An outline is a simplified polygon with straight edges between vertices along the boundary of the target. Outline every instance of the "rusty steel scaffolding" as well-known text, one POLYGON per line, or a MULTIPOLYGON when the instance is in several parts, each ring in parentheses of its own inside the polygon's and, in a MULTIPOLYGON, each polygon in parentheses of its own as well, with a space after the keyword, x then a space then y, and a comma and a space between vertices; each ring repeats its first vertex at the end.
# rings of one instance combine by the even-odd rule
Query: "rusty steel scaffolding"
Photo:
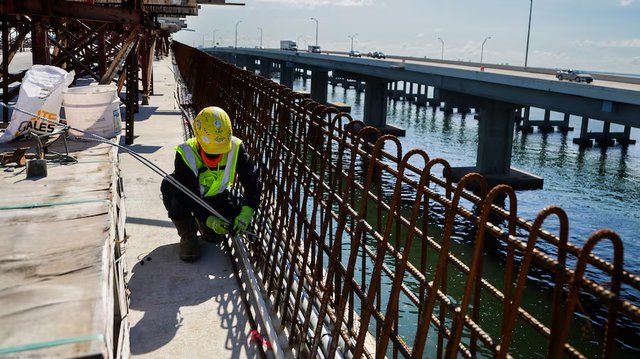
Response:
MULTIPOLYGON (((168 55, 170 34, 187 26, 180 17, 197 15, 199 6, 196 0, 0 0, 2 43, 2 102, 9 103, 15 99, 26 71, 14 74, 9 74, 9 66, 17 52, 30 48, 33 64, 53 65, 75 73, 75 79, 85 78, 101 84, 115 84, 119 93, 124 89, 126 93, 121 98, 126 106, 125 142, 132 145, 134 137, 133 130, 134 112, 138 112, 139 95, 142 105, 146 105, 153 90, 153 61, 155 57, 162 57, 168 55)), ((3 107, 4 123, 9 121, 8 109, 3 107)), ((214 4, 225 5, 225 0, 203 2, 214 4)))
POLYGON ((613 230, 596 230, 581 247, 569 242, 569 221, 564 211, 555 205, 543 209, 532 222, 517 216, 517 194, 507 185, 488 188, 482 175, 471 172, 455 186, 434 170, 451 171, 447 161, 415 148, 404 153, 399 140, 305 97, 283 86, 219 60, 193 48, 174 42, 172 48, 185 87, 192 95, 190 105, 194 111, 213 104, 225 108, 234 120, 234 133, 246 142, 250 155, 260 164, 264 185, 264 195, 254 229, 261 237, 248 242, 255 268, 290 345, 299 356, 350 357, 498 357, 528 357, 514 348, 514 341, 538 340, 544 343, 537 354, 552 357, 615 357, 623 346, 638 346, 639 303, 621 296, 622 287, 631 292, 640 289, 639 277, 624 270, 622 240, 613 230), (528 285, 545 275, 550 284, 546 290, 548 306, 536 309, 524 300, 528 285), (485 275, 490 248, 498 248, 499 275, 485 275), (459 249, 462 229, 472 233, 471 255, 463 256, 459 249), (611 261, 606 261, 591 252, 604 241, 612 245, 611 261), (581 345, 575 338, 575 330, 587 331, 598 350, 581 345), (557 222, 557 233, 550 233, 543 225, 550 220, 557 222), (413 313, 413 323, 406 323, 407 313, 413 313))

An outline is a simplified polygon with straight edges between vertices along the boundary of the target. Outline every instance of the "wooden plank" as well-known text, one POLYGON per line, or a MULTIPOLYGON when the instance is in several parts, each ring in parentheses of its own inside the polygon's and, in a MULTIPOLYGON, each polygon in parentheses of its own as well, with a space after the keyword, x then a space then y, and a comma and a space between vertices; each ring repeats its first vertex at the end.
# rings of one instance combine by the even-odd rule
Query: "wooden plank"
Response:
MULTIPOLYGON (((120 332, 113 333, 114 313, 117 304, 120 308, 116 322, 127 312, 126 299, 122 283, 123 267, 115 264, 114 251, 119 244, 114 240, 123 232, 118 226, 124 224, 122 194, 116 192, 119 173, 116 147, 92 142, 69 142, 69 148, 72 155, 78 158, 79 163, 64 165, 48 162, 48 176, 43 178, 27 179, 23 169, 6 167, 0 174, 0 221, 2 228, 0 235, 0 304, 0 354, 35 357, 111 357, 115 346, 128 350, 127 344, 117 343, 120 332)), ((62 143, 51 146, 51 150, 63 152, 62 143)), ((129 331, 126 325, 121 331, 129 331)))

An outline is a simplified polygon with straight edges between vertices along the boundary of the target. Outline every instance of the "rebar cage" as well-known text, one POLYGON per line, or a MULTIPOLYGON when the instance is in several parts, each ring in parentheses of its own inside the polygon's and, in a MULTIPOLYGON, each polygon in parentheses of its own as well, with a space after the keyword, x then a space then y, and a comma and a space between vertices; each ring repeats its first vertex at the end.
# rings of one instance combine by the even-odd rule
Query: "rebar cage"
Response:
POLYGON ((577 357, 631 357, 639 353, 640 311, 638 307, 639 277, 623 269, 623 245, 620 237, 612 230, 597 230, 580 246, 569 242, 569 219, 561 208, 549 205, 532 222, 517 216, 517 198, 514 190, 504 184, 489 189, 482 174, 468 173, 456 186, 447 179, 451 167, 445 159, 431 157, 420 148, 404 152, 398 139, 303 96, 286 87, 222 61, 202 51, 176 42, 172 44, 175 60, 196 111, 211 104, 224 108, 234 121, 234 134, 243 140, 252 158, 260 165, 263 188, 262 203, 252 227, 260 238, 247 241, 251 258, 293 352, 300 357, 498 357, 562 356, 577 357))

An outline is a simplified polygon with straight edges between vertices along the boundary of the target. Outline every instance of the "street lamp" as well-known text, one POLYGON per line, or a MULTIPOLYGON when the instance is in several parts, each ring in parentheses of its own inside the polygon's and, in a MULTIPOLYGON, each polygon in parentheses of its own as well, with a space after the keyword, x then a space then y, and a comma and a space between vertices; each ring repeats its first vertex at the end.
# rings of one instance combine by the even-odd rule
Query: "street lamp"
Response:
POLYGON ((260 47, 258 48, 262 49, 262 41, 263 29, 260 27, 256 28, 260 31, 260 47))
POLYGON ((318 20, 312 17, 311 20, 315 21, 316 23, 315 42, 315 46, 318 46, 318 20))
POLYGON ((441 60, 443 60, 444 48, 444 40, 439 37, 438 36, 438 41, 439 39, 442 44, 441 47, 441 60))
POLYGON ((235 26, 235 48, 237 48, 237 39, 238 25, 243 21, 241 20, 237 22, 235 26))
POLYGON ((483 52, 484 46, 487 40, 492 38, 490 37, 486 37, 482 43, 481 51, 481 55, 480 64, 484 63, 483 62, 483 52))
POLYGON ((349 51, 353 52, 353 46, 354 38, 359 34, 355 33, 357 34, 354 34, 350 36, 348 36, 351 40, 351 50, 349 51))
POLYGON ((215 28, 212 32, 212 43, 213 41, 212 46, 215 47, 216 47, 215 35, 218 30, 216 29, 215 28))
POLYGON ((528 54, 529 47, 530 31, 531 26, 532 8, 532 4, 533 0, 530 0, 530 6, 529 19, 528 26, 527 39, 526 46, 525 61, 524 66, 525 70, 527 68, 528 54))

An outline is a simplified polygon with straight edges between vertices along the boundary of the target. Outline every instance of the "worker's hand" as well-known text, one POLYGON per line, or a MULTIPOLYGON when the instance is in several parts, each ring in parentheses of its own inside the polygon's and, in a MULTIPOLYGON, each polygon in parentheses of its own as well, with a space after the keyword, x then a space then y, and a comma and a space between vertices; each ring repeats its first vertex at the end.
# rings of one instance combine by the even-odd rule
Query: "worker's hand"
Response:
POLYGON ((240 212, 234 220, 233 233, 236 234, 240 233, 246 230, 251 222, 255 210, 247 206, 243 206, 240 212))
POLYGON ((213 230, 216 234, 225 234, 229 233, 228 227, 229 225, 230 224, 221 219, 215 216, 212 215, 207 218, 206 223, 207 227, 208 227, 213 230))

